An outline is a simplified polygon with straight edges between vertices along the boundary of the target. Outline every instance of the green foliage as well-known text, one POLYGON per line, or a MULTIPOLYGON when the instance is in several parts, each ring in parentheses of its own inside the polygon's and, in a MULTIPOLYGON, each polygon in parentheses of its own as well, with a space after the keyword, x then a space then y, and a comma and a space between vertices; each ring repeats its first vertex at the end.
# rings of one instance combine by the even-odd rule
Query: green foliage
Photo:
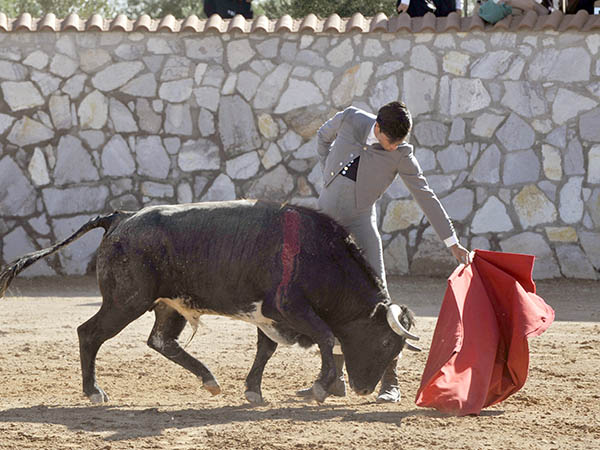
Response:
POLYGON ((64 18, 71 13, 76 13, 82 18, 87 18, 93 14, 98 13, 105 17, 113 17, 115 10, 111 1, 107 0, 0 0, 0 11, 11 17, 17 17, 23 13, 30 13, 32 17, 42 17, 48 13, 54 13, 57 18, 64 18))
POLYGON ((194 14, 200 18, 206 18, 203 9, 203 4, 202 0, 128 0, 125 12, 130 18, 138 17, 146 13, 153 18, 160 18, 170 14, 178 19, 182 19, 194 14))
POLYGON ((359 12, 366 17, 382 12, 389 16, 395 14, 395 10, 396 0, 267 0, 260 3, 254 8, 257 13, 263 13, 270 18, 275 18, 288 14, 295 18, 305 17, 307 14, 313 13, 320 17, 327 17, 336 12, 341 17, 351 17, 354 13, 359 12))

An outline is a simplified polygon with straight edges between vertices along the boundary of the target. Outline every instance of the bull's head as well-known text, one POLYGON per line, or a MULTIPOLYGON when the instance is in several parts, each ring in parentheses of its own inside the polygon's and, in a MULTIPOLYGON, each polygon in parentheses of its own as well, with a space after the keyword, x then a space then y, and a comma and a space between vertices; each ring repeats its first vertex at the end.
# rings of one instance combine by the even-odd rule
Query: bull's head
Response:
POLYGON ((386 368, 391 362, 405 348, 419 352, 420 348, 408 343, 407 339, 416 340, 420 339, 409 331, 414 324, 414 317, 412 313, 407 307, 386 303, 380 303, 369 318, 361 318, 346 325, 344 330, 337 335, 342 347, 346 364, 350 385, 355 392, 362 395, 370 394, 376 387, 386 368))

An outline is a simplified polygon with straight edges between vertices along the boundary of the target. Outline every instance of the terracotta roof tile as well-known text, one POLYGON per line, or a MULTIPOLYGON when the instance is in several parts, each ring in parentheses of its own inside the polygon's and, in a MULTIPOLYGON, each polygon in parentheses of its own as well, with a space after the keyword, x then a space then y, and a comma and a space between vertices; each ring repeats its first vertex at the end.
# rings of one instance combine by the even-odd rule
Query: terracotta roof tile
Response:
POLYGON ((56 16, 52 13, 48 13, 38 22, 37 26, 37 30, 42 31, 57 31, 56 16))
POLYGON ((5 13, 0 13, 0 29, 2 29, 4 31, 9 31, 8 19, 5 13))
POLYGON ((535 12, 530 10, 525 15, 521 16, 519 21, 517 23, 516 17, 513 17, 513 21, 511 23, 510 29, 518 31, 526 30, 530 30, 534 28, 539 16, 535 12))
POLYGON ((32 31, 32 19, 30 14, 28 13, 23 13, 17 19, 13 25, 13 30, 18 31, 24 31, 22 30, 32 31))
POLYGON ((581 29, 586 22, 589 16, 588 12, 583 10, 579 10, 575 15, 571 15, 564 19, 561 24, 558 30, 561 31, 574 30, 581 29))
POLYGON ((587 22, 586 23, 583 28, 583 31, 585 31, 600 30, 600 15, 594 15, 589 17, 587 22))
POLYGON ((360 13, 355 13, 350 20, 346 25, 345 31, 348 32, 356 31, 361 32, 366 31, 365 20, 364 16, 360 13))
POLYGON ((468 32, 476 30, 495 31, 547 30, 564 31, 576 30, 591 31, 600 29, 600 16, 589 15, 583 10, 574 15, 566 15, 559 11, 554 11, 551 15, 539 16, 532 10, 523 15, 510 16, 493 25, 487 24, 478 16, 476 9, 471 17, 461 17, 456 13, 451 13, 448 17, 436 18, 433 14, 429 13, 423 17, 412 18, 406 14, 394 15, 388 18, 384 13, 379 13, 373 17, 365 17, 358 12, 350 18, 342 18, 336 14, 321 19, 312 13, 303 18, 295 20, 288 15, 275 19, 259 16, 252 20, 247 20, 240 15, 230 19, 224 19, 215 14, 208 19, 199 19, 195 14, 181 20, 169 15, 159 19, 153 19, 146 15, 131 19, 124 15, 119 15, 113 19, 108 19, 96 14, 85 20, 72 13, 62 21, 50 12, 41 18, 33 18, 27 12, 16 18, 10 18, 0 11, 0 32, 23 31, 89 31, 190 32, 201 33, 208 32, 227 33, 231 32, 252 33, 258 32, 269 33, 314 33, 327 32, 342 33, 389 32, 393 33, 446 32, 455 31, 468 32))
MULTIPOLYGON (((237 15, 229 22, 229 26, 227 30, 229 32, 239 31, 242 32, 246 32, 247 25, 246 20, 242 15, 237 15)), ((250 27, 248 27, 249 31, 250 27)))
POLYGON ((564 15, 560 10, 555 10, 548 16, 544 16, 545 21, 538 22, 538 29, 543 31, 548 30, 553 30, 557 29, 564 17, 564 15))
POLYGON ((78 15, 74 13, 71 13, 62 23, 61 31, 79 31, 82 29, 80 23, 81 21, 78 15))
POLYGON ((266 32, 270 32, 270 23, 269 19, 265 16, 260 16, 255 20, 254 19, 253 24, 251 30, 253 32, 263 31, 266 32))
POLYGON ((136 31, 150 31, 151 29, 152 24, 152 20, 149 15, 145 14, 139 17, 138 17, 133 26, 133 30, 136 31))
POLYGON ((380 31, 384 32, 388 31, 388 21, 387 16, 383 13, 378 13, 377 15, 373 17, 370 23, 370 26, 369 31, 372 32, 380 31))
POLYGON ((301 22, 301 23, 299 27, 299 32, 313 32, 313 33, 317 31, 317 29, 319 21, 316 15, 311 13, 312 14, 307 15, 301 22))
POLYGON ((129 31, 128 28, 128 19, 124 14, 120 14, 113 20, 110 26, 110 30, 113 31, 129 31))
POLYGON ((174 16, 169 14, 161 19, 158 25, 157 31, 162 32, 160 31, 167 32, 174 32, 179 31, 179 27, 177 22, 176 21, 174 16))
POLYGON ((460 31, 461 25, 461 16, 455 12, 451 12, 447 17, 443 18, 438 18, 437 22, 443 26, 437 26, 437 31, 439 32, 460 31), (446 19, 443 21, 440 19, 446 19))
MULTIPOLYGON (((413 26, 413 31, 416 32, 426 32, 424 31, 435 32, 436 30, 436 16, 432 13, 428 13, 421 18, 420 25, 421 26, 417 25, 417 27, 413 26)), ((413 21, 414 22, 417 18, 414 18, 413 21)), ((417 23, 418 25, 418 20, 417 23)))
POLYGON ((221 28, 223 24, 223 20, 217 14, 213 14, 208 20, 205 30, 208 31, 214 30, 213 31, 221 32, 222 30, 221 28))
POLYGON ((412 21, 411 17, 407 14, 401 14, 396 16, 395 16, 389 20, 388 31, 395 33, 399 31, 412 31, 411 25, 412 21))
POLYGON ((468 32, 476 30, 484 30, 485 26, 485 22, 477 14, 472 16, 466 17, 461 20, 461 31, 468 31, 468 32))
POLYGON ((492 26, 496 30, 506 30, 510 29, 510 26, 513 19, 513 16, 509 15, 492 26))
POLYGON ((341 18, 336 14, 332 14, 327 18, 323 27, 323 31, 334 31, 341 32, 341 18))
MULTIPOLYGON (((91 31, 100 31, 104 30, 104 19, 99 14, 95 14, 90 17, 86 23, 86 30, 91 31)), ((141 16, 142 19, 145 16, 141 16)))

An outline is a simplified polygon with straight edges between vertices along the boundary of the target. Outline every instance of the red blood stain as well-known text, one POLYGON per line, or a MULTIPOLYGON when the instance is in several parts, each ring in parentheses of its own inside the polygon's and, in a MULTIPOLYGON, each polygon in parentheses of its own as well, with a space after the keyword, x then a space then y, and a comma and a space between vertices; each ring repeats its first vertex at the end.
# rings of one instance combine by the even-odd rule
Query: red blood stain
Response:
POLYGON ((299 233, 300 221, 300 216, 298 212, 288 208, 284 213, 283 220, 283 247, 281 252, 282 270, 282 278, 277 290, 276 299, 276 306, 280 308, 286 296, 290 281, 292 280, 293 273, 296 265, 297 257, 300 251, 299 233))

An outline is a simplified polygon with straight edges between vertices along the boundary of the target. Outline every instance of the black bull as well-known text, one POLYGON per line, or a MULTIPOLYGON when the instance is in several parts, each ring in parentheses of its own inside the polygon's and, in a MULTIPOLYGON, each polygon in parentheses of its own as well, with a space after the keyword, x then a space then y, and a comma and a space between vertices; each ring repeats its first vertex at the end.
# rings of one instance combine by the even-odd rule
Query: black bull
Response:
POLYGON ((319 346, 322 361, 320 375, 313 385, 313 397, 322 402, 327 396, 327 388, 336 378, 332 351, 337 338, 344 354, 350 385, 355 392, 364 395, 373 391, 386 368, 407 343, 406 338, 419 339, 407 332, 413 324, 413 314, 404 306, 393 305, 349 234, 332 219, 311 209, 252 200, 237 201, 148 207, 136 212, 117 212, 92 219, 67 239, 49 248, 26 255, 10 264, 0 274, 0 298, 16 274, 36 261, 55 252, 94 228, 102 227, 106 231, 97 252, 97 276, 103 301, 100 310, 78 328, 84 393, 94 402, 108 402, 108 397, 96 382, 95 359, 101 345, 147 311, 155 310, 155 323, 148 340, 148 345, 202 379, 203 386, 214 395, 220 393, 220 387, 210 370, 184 350, 177 340, 187 321, 195 328, 201 314, 223 315, 253 323, 258 327, 257 351, 253 365, 246 379, 246 398, 253 403, 262 402, 261 384, 264 368, 279 343, 319 346))

